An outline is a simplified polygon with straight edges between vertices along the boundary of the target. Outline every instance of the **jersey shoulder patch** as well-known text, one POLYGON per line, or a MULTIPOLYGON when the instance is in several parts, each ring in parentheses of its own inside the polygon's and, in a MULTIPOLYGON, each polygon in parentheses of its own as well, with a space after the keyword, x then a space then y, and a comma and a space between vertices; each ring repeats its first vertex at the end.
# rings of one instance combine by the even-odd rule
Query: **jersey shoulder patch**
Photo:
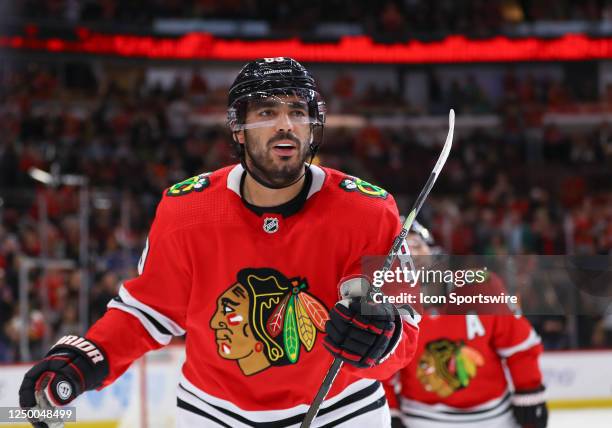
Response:
POLYGON ((200 192, 209 187, 211 182, 210 180, 211 172, 207 172, 189 178, 181 182, 177 183, 173 185, 167 190, 166 195, 174 197, 175 196, 182 196, 194 192, 200 192))
POLYGON ((374 185, 359 178, 351 176, 345 176, 339 183, 340 188, 347 192, 356 192, 366 196, 374 198, 387 199, 389 193, 384 189, 378 186, 374 185))

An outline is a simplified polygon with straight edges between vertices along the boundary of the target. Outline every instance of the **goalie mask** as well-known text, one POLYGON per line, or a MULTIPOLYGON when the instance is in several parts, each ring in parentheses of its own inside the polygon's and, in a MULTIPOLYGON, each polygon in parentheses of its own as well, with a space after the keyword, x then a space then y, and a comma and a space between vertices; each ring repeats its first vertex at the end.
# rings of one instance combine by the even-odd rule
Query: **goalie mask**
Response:
POLYGON ((273 185, 247 168, 245 160, 245 151, 243 146, 237 142, 237 132, 276 126, 277 118, 272 114, 251 115, 246 113, 259 109, 268 109, 272 112, 277 111, 288 112, 287 117, 293 127, 298 128, 307 127, 309 135, 305 142, 310 152, 310 164, 322 142, 326 111, 325 104, 318 91, 314 79, 302 65, 291 58, 279 57, 255 60, 245 65, 239 73, 229 91, 228 100, 227 123, 233 135, 234 146, 245 169, 261 184, 273 188, 287 187, 273 185))

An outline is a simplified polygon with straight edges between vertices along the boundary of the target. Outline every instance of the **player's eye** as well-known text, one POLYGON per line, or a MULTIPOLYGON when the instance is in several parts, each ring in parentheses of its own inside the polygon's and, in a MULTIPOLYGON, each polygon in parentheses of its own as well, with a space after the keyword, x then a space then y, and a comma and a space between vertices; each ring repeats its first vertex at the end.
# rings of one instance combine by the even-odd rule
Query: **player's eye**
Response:
POLYGON ((258 116, 263 117, 271 117, 274 115, 274 111, 270 109, 263 109, 265 110, 261 110, 258 112, 258 116))
POLYGON ((302 110, 294 110, 290 113, 295 117, 302 118, 306 116, 306 112, 302 110))

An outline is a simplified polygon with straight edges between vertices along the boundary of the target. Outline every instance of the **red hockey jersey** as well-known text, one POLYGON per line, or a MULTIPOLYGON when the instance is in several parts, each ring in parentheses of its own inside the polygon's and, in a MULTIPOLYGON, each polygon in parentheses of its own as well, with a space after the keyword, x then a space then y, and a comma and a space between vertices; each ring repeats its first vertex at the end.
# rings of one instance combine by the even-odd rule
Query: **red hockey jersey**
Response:
MULTIPOLYGON (((525 318, 517 315, 439 315, 425 314, 421 320, 419 338, 415 357, 399 374, 399 405, 405 424, 411 427, 436 427, 469 422, 471 426, 498 427, 515 426, 510 411, 510 393, 504 367, 504 361, 515 389, 530 390, 542 385, 542 379, 538 359, 542 351, 539 337, 525 318)), ((504 289, 501 280, 494 274, 490 274, 488 280, 490 286, 497 290, 504 289)), ((385 385, 389 396, 393 395, 393 388, 385 385)))
MULTIPOLYGON (((203 418, 202 424, 237 427, 265 422, 288 426, 300 423, 333 359, 321 343, 328 310, 339 300, 338 285, 346 277, 359 273, 361 256, 386 254, 401 227, 393 197, 382 189, 334 170, 313 166, 305 188, 303 205, 289 215, 273 212, 256 214, 241 198, 241 183, 245 174, 242 166, 237 165, 191 178, 168 189, 159 205, 139 266, 140 276, 125 283, 105 314, 86 335, 105 350, 110 364, 110 374, 103 385, 111 384, 137 358, 147 351, 167 344, 173 336, 186 334, 186 356, 178 393, 178 407, 203 418)), ((337 377, 317 419, 316 425, 333 424, 385 406, 384 393, 379 382, 406 365, 414 353, 417 335, 416 326, 405 320, 402 339, 394 354, 379 366, 369 369, 358 369, 345 365, 337 377)))

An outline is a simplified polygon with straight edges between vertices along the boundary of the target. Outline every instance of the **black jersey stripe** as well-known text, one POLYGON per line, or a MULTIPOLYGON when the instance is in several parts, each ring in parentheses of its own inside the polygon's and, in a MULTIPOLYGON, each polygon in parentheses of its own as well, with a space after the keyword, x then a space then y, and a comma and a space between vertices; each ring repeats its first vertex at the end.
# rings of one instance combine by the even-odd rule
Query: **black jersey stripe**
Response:
POLYGON ((365 388, 361 390, 357 391, 352 394, 325 408, 320 409, 317 415, 324 415, 331 412, 351 404, 369 396, 376 392, 380 385, 379 381, 375 381, 365 388))
POLYGON ((202 417, 209 419, 222 426, 228 428, 232 428, 232 426, 228 424, 198 408, 184 401, 177 397, 177 407, 181 408, 185 410, 196 414, 202 417))
POLYGON ((153 324, 153 325, 161 334, 171 336, 173 334, 151 315, 137 307, 127 304, 123 300, 120 296, 115 296, 113 300, 124 305, 136 310, 141 314, 149 321, 153 324))
POLYGON ((450 417, 446 418, 436 418, 433 412, 428 416, 421 414, 415 414, 408 411, 402 411, 403 415, 408 417, 413 418, 428 420, 445 423, 463 423, 467 424, 484 421, 491 419, 496 418, 512 410, 509 405, 507 408, 501 409, 501 412, 498 408, 494 408, 494 411, 489 414, 483 415, 480 417, 470 417, 469 419, 461 416, 470 416, 470 413, 460 414, 454 414, 450 417))
POLYGON ((380 408, 384 406, 387 402, 386 397, 382 396, 374 402, 350 414, 346 415, 323 426, 320 428, 330 428, 354 418, 362 415, 369 412, 380 408))
MULTIPOLYGON (((284 419, 280 419, 272 422, 258 422, 250 420, 241 415, 220 406, 211 403, 203 399, 179 383, 179 388, 209 406, 244 424, 254 427, 261 428, 279 428, 301 423, 305 417, 305 413, 301 413, 284 419)), ((330 406, 319 411, 318 415, 324 415, 340 409, 365 398, 373 394, 379 387, 380 383, 376 381, 361 390, 357 391, 342 399, 330 406)), ((352 413, 353 417, 358 416, 360 411, 378 403, 380 398, 375 401, 352 413)), ((379 407, 383 406, 387 402, 383 395, 383 400, 379 407)), ((363 411, 363 413, 370 411, 377 407, 363 411)), ((331 423, 338 423, 337 420, 331 423)))
POLYGON ((502 398, 498 404, 489 408, 480 410, 461 412, 463 411, 456 411, 450 410, 442 411, 438 412, 450 415, 474 415, 483 414, 489 412, 498 408, 506 404, 510 399, 510 392, 506 392, 505 396, 502 398))
MULTIPOLYGON (((508 390, 501 400, 494 406, 484 409, 471 411, 449 410, 440 410, 418 409, 424 412, 428 412, 434 414, 443 414, 451 416, 460 415, 458 416, 472 415, 476 415, 488 413, 501 407, 507 405, 510 399, 511 395, 508 390)), ((404 406, 409 410, 406 411, 414 410, 418 410, 416 409, 411 409, 407 406, 404 406)), ((402 407, 400 403, 400 408, 402 407)))

